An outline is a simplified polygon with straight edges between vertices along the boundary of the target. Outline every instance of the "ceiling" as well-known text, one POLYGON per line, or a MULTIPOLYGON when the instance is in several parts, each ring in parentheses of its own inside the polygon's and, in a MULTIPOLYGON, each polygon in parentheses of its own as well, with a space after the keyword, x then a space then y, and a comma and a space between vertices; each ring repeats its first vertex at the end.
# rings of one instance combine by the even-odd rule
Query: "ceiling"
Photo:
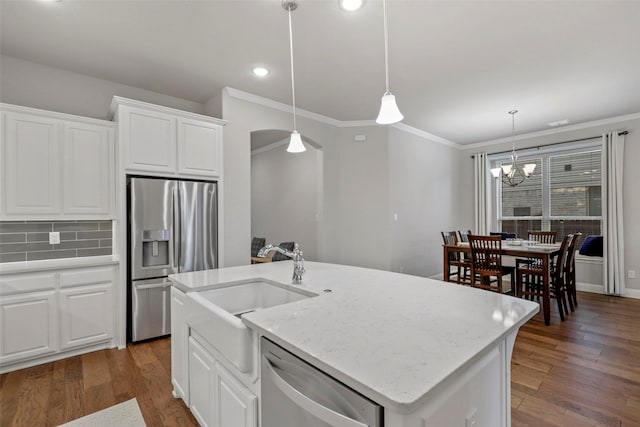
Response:
MULTIPOLYGON (((405 118, 403 123, 462 145, 511 135, 510 109, 517 108, 516 134, 549 129, 548 123, 566 119, 572 124, 640 112, 640 1, 412 1, 388 0, 390 75, 391 89, 405 118)), ((65 0, 56 3, 0 0, 0 50, 2 54, 202 103, 227 86, 289 104, 291 100, 287 14, 278 0, 236 1, 146 0, 79 1, 65 0), (272 69, 268 78, 255 78, 249 70, 258 63, 272 69)), ((293 13, 296 95, 297 107, 340 120, 374 120, 385 84, 381 1, 368 0, 359 12, 345 12, 338 7, 337 0, 298 0, 298 9, 293 13)))

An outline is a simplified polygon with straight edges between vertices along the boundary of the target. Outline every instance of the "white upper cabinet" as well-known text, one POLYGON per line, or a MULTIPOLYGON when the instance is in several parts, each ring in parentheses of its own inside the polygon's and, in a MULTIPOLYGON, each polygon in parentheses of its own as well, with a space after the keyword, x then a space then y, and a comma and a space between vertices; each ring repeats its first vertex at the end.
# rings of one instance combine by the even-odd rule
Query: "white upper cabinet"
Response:
POLYGON ((2 114, 3 128, 0 137, 2 189, 0 199, 0 219, 111 219, 113 215, 114 185, 114 149, 115 125, 110 122, 4 104, 0 104, 2 114))
POLYGON ((140 172, 152 175, 215 178, 220 178, 222 174, 222 127, 225 121, 206 116, 119 97, 114 97, 111 108, 114 118, 119 124, 119 143, 122 150, 122 161, 126 172, 140 172))
POLYGON ((220 166, 222 155, 222 127, 215 124, 193 120, 185 119, 178 119, 178 173, 187 175, 189 174, 219 177, 221 175, 220 170, 220 166))
POLYGON ((64 128, 64 186, 64 213, 73 214, 108 214, 111 209, 113 190, 114 171, 112 137, 112 130, 101 126, 66 122, 64 128))
POLYGON ((60 210, 60 180, 59 176, 60 162, 60 122, 57 120, 24 114, 6 112, 4 116, 4 131, 2 136, 3 180, 4 206, 7 214, 58 214, 60 210))

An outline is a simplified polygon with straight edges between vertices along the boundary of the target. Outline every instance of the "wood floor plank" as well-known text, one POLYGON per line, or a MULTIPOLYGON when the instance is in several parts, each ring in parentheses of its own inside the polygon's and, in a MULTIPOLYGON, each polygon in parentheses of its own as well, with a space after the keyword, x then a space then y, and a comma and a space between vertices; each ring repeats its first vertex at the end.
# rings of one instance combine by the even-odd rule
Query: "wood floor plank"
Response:
POLYGON ((111 378, 106 359, 105 352, 92 352, 81 356, 83 379, 83 384, 86 390, 88 389, 105 384, 112 383, 111 378))
MULTIPOLYGON (((512 362, 512 427, 581 426, 640 426, 640 308, 640 301, 578 292, 579 307, 562 323, 556 309, 552 310, 551 325, 545 325, 542 314, 537 315, 522 327, 516 340, 512 362)), ((198 426, 183 400, 173 398, 170 374, 170 337, 127 346, 124 350, 111 349, 0 375, 0 426, 56 426, 100 409, 136 397, 147 426, 198 426)))

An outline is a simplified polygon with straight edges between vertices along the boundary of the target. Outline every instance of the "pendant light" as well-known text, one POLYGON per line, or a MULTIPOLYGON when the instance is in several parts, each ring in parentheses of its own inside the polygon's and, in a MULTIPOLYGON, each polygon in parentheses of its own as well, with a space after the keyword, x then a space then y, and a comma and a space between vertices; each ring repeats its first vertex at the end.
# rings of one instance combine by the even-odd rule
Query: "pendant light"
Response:
POLYGON ((523 182, 531 176, 536 167, 536 163, 528 163, 521 167, 519 167, 517 154, 515 148, 515 115, 519 110, 513 110, 508 112, 512 117, 512 143, 511 164, 503 164, 499 167, 494 168, 490 170, 494 178, 502 177, 502 182, 511 187, 515 187, 523 182))
POLYGON ((291 12, 297 9, 297 5, 295 0, 281 0, 282 7, 288 12, 289 31, 290 51, 291 77, 292 93, 293 121, 293 130, 291 134, 290 141, 286 152, 294 153, 298 153, 306 151, 306 149, 303 143, 300 135, 297 130, 296 121, 295 87, 294 74, 293 40, 291 12))
POLYGON ((379 124, 393 124, 401 121, 404 117, 399 110, 394 95, 392 95, 389 89, 388 53, 388 40, 387 15, 386 0, 383 0, 384 32, 385 65, 386 86, 386 90, 382 97, 380 109, 376 122, 379 124))

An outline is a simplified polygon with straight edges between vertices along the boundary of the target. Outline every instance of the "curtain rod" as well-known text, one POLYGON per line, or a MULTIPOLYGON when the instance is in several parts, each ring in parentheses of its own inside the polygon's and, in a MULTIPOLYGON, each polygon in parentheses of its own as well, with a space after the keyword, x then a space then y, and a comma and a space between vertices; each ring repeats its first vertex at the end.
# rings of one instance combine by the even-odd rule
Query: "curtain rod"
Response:
MULTIPOLYGON (((601 138, 601 135, 592 137, 577 139, 541 145, 530 147, 525 147, 520 150, 539 149, 545 147, 576 142, 585 141, 594 139, 601 138)), ((487 153, 487 156, 500 154, 511 153, 513 150, 507 150, 503 151, 490 153, 487 153)), ((630 132, 628 131, 623 131, 618 133, 619 136, 626 135, 630 132)), ((472 155, 471 158, 475 158, 475 155, 472 155)))

